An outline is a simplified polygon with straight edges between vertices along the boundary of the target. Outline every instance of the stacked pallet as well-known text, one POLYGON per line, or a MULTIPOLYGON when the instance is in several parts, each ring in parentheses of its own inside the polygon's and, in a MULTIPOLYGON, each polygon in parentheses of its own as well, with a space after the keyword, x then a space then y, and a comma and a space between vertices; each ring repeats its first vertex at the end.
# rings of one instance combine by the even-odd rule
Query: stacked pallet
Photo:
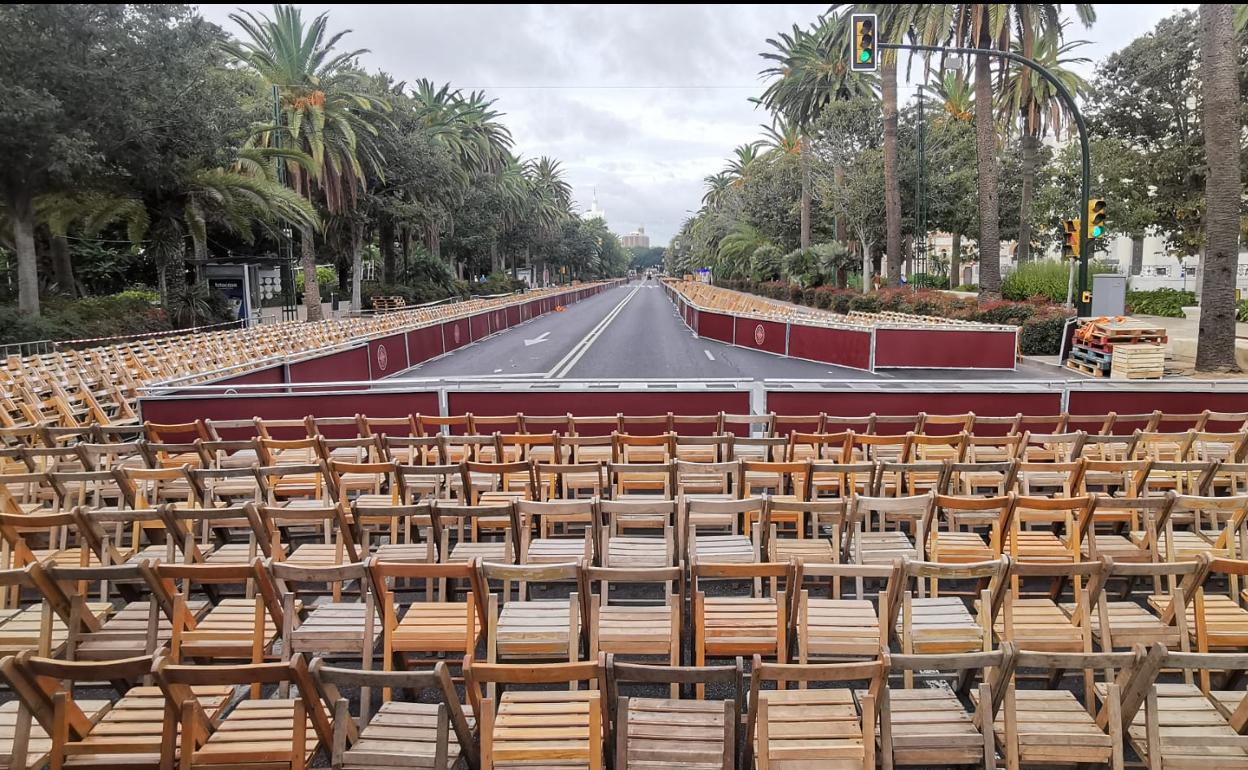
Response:
POLYGON ((1116 317, 1092 319, 1082 324, 1075 334, 1067 367, 1097 377, 1115 376, 1134 379, 1159 378, 1164 374, 1164 355, 1167 338, 1166 329, 1131 318, 1116 317))
POLYGON ((385 312, 402 309, 406 307, 406 300, 400 296, 376 296, 372 298, 372 306, 375 311, 380 312, 385 312))
POLYGON ((1138 379, 1160 379, 1164 374, 1165 349, 1163 345, 1150 343, 1140 344, 1121 344, 1114 346, 1111 363, 1111 374, 1113 378, 1138 379))

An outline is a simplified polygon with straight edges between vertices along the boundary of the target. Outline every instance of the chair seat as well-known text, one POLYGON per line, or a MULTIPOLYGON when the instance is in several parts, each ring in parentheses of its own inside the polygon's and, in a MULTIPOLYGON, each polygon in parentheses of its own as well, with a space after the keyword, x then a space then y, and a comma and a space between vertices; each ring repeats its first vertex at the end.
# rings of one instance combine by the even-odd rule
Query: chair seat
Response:
MULTIPOLYGON (((271 763, 291 754, 295 725, 294 719, 295 699, 290 699, 243 700, 229 713, 205 743, 193 754, 191 766, 210 767, 229 763, 255 767, 259 763, 271 763)), ((305 715, 305 762, 309 762, 319 747, 319 740, 310 716, 305 715)))
MULTIPOLYGON (((76 767, 155 768, 159 766, 163 723, 161 716, 166 707, 166 698, 158 686, 132 688, 109 710, 84 739, 67 746, 66 766, 76 767), (124 743, 128 753, 118 754, 118 743, 124 743)), ((190 688, 209 718, 216 719, 232 697, 234 688, 228 685, 203 685, 190 688)))
POLYGON ((1147 547, 1140 543, 1134 542, 1129 536, 1103 533, 1098 533, 1093 536, 1085 538, 1081 548, 1082 555, 1086 558, 1090 558, 1089 540, 1094 540, 1093 544, 1098 556, 1109 556, 1116 562, 1147 563, 1152 561, 1151 555, 1147 547))
MULTIPOLYGON (((1207 553, 1214 556, 1233 557, 1233 548, 1217 548, 1213 547, 1221 531, 1200 531, 1181 530, 1173 532, 1170 539, 1175 552, 1172 559, 1167 548, 1167 538, 1163 536, 1158 537, 1157 548, 1160 560, 1184 561, 1196 559, 1200 554, 1207 553)), ((1133 531, 1130 535, 1131 541, 1143 548, 1146 542, 1145 532, 1133 531)))
POLYGON ((736 746, 725 746, 726 724, 727 717, 723 701, 672 700, 634 697, 627 699, 626 711, 623 715, 627 721, 627 744, 622 748, 624 763, 618 770, 648 770, 656 767, 655 759, 660 757, 664 767, 674 770, 723 770, 725 755, 735 753, 736 746))
POLYGON ((994 633, 999 640, 1009 639, 1015 642, 1021 650, 1040 652, 1084 652, 1083 633, 1054 601, 1046 598, 1013 599, 1009 610, 1012 616, 1012 628, 1007 630, 1005 619, 1006 609, 999 613, 994 628, 994 633))
MULTIPOLYGON (((42 621, 42 605, 33 605, 13 614, 0 624, 0 655, 13 655, 25 650, 38 652, 40 645, 42 621)), ((63 647, 68 638, 68 630, 64 621, 54 613, 51 618, 50 651, 54 657, 63 647)), ((84 610, 92 615, 101 622, 113 609, 110 602, 90 602, 85 604, 84 610)))
POLYGON ((913 689, 892 689, 889 693, 889 707, 895 765, 926 767, 949 765, 977 765, 982 763, 984 754, 984 739, 974 721, 955 694, 946 688, 917 687, 913 689))
POLYGON ((597 651, 627 655, 653 655, 670 656, 673 652, 673 635, 678 640, 675 652, 679 652, 679 615, 669 606, 622 606, 609 605, 600 607, 596 632, 597 651))
MULTIPOLYGON (((912 600, 910 652, 921 654, 952 654, 984 650, 983 629, 970 613, 962 599, 958 597, 917 598, 912 600)), ((898 616, 897 634, 902 635, 904 617, 898 616)))
POLYGON ((378 546, 375 553, 377 560, 384 562, 419 563, 427 563, 433 561, 429 543, 386 543, 378 546))
POLYGON ((834 564, 839 562, 838 555, 833 547, 831 540, 824 538, 776 538, 771 541, 770 546, 773 552, 772 561, 781 562, 787 562, 794 558, 799 558, 808 564, 834 564))
MULTIPOLYGON (((457 764, 461 749, 454 729, 448 729, 447 764, 444 768, 434 768, 437 748, 438 704, 433 704, 386 701, 361 732, 358 739, 343 755, 343 770, 376 770, 380 767, 398 766, 450 770, 457 764)), ((473 723, 469 704, 462 707, 469 712, 469 725, 473 723)))
POLYGON ((315 606, 305 620, 292 631, 291 645, 293 652, 320 653, 348 652, 362 654, 362 645, 369 641, 375 642, 382 626, 374 616, 372 640, 365 639, 367 617, 365 604, 358 602, 331 602, 315 606))
POLYGON ((1035 530, 1024 530, 1010 534, 1010 553, 1019 560, 1030 563, 1069 563, 1074 561, 1074 555, 1065 542, 1052 532, 1035 530))
MULTIPOLYGON (((1109 619, 1110 641, 1113 649, 1130 649, 1137 643, 1149 646, 1155 642, 1160 642, 1170 649, 1178 649, 1181 642, 1177 626, 1163 623, 1160 618, 1135 602, 1129 601, 1107 601, 1103 599, 1098 604, 1098 611, 1090 613, 1090 624, 1094 640, 1104 649, 1105 642, 1101 624, 1100 607, 1104 607, 1109 619)), ((1068 617, 1075 612, 1075 604, 1066 602, 1059 606, 1068 617)))
POLYGON ((333 543, 306 543, 298 546, 284 559, 284 563, 291 566, 308 567, 327 567, 338 566, 351 560, 341 545, 333 543))
POLYGON ((982 536, 974 532, 960 531, 953 532, 940 531, 932 533, 928 548, 933 561, 945 563, 972 563, 996 559, 1000 556, 985 540, 982 536))
POLYGON ((601 698, 597 690, 538 692, 508 690, 501 695, 492 733, 491 749, 495 770, 511 770, 521 768, 589 768, 591 751, 601 751, 601 740, 596 747, 591 747, 590 702, 601 698))
MULTIPOLYGON (((19 702, 14 699, 0 705, 0 764, 7 768, 13 768, 13 738, 16 727, 19 702)), ((30 720, 30 731, 26 750, 27 758, 26 770, 36 770, 44 766, 53 743, 37 720, 30 720)), ((92 722, 96 722, 111 704, 108 700, 75 699, 74 702, 92 722)))
POLYGON ((865 565, 891 565, 895 560, 904 556, 914 558, 918 557, 917 550, 905 534, 899 531, 887 531, 885 532, 865 532, 854 536, 854 551, 858 554, 857 563, 865 565))
POLYGON ((839 768, 862 767, 865 751, 860 718, 853 694, 849 689, 836 688, 760 692, 759 716, 760 724, 751 738, 756 758, 766 757, 768 766, 777 770, 799 770, 803 768, 839 768), (765 730, 767 745, 759 745, 759 733, 765 730), (762 723, 765 703, 765 724, 762 723))
POLYGON ((582 560, 589 561, 592 557, 591 541, 587 538, 539 538, 531 541, 528 545, 525 563, 530 564, 552 564, 572 562, 582 560))
POLYGON ((247 543, 224 543, 205 555, 205 563, 216 565, 231 565, 250 564, 260 553, 259 548, 247 543))
MULTIPOLYGON (((255 634, 256 600, 243 598, 226 598, 213 607, 193 629, 182 633, 181 652, 183 658, 218 658, 236 660, 248 660, 252 659, 255 634)), ((273 618, 265 611, 262 650, 269 650, 279 634, 273 618)))
POLYGON ((758 561, 757 549, 749 537, 742 535, 698 535, 692 539, 690 546, 691 556, 702 562, 711 563, 754 563, 758 561))
POLYGON ((443 560, 447 563, 467 563, 474 559, 480 559, 487 562, 500 563, 513 561, 507 556, 507 544, 503 542, 460 542, 453 546, 450 553, 443 560))
POLYGON ((709 655, 728 656, 760 654, 775 656, 782 645, 779 609, 775 598, 725 597, 706 597, 702 603, 702 617, 695 620, 701 623, 702 635, 702 648, 709 655))
POLYGON ((671 549, 665 539, 661 538, 636 536, 610 536, 608 540, 603 562, 604 567, 628 569, 653 568, 660 568, 672 566, 669 554, 671 549))
POLYGON ((567 660, 572 657, 579 633, 579 619, 576 607, 567 599, 549 600, 510 601, 503 605, 499 617, 495 636, 498 660, 558 659, 567 660))
MULTIPOLYGON (((1204 623, 1209 650, 1234 651, 1241 651, 1243 647, 1248 646, 1248 611, 1227 595, 1206 593, 1204 599, 1205 613, 1204 623)), ((1190 637, 1194 642, 1197 638, 1196 613, 1195 602, 1190 602, 1187 606, 1185 615, 1190 637)), ((1169 603, 1169 596, 1150 596, 1148 600, 1150 607, 1159 612, 1169 603)))
MULTIPOLYGON (((1109 763, 1114 749, 1112 738, 1097 725, 1095 720, 1071 692, 1064 690, 1047 691, 1015 689, 1016 730, 1020 761, 1025 764, 1065 764, 1075 751, 1083 763, 1109 763)), ((995 736, 1004 753, 1006 737, 1003 713, 999 713, 994 724, 995 736)))
MULTIPOLYGON (((1234 731, 1215 704, 1194 685, 1156 683, 1158 723, 1162 749, 1161 766, 1189 768, 1212 767, 1229 770, 1248 768, 1248 749, 1245 745, 1245 738, 1234 731)), ((1146 709, 1141 708, 1127 731, 1132 747, 1145 763, 1149 763, 1146 718, 1146 709)))
POLYGON ((474 606, 465 602, 418 602, 409 606, 391 633, 392 646, 395 651, 472 653, 475 649, 481 633, 480 619, 474 606))
POLYGON ((808 598, 801 606, 804 613, 799 619, 799 648, 803 664, 810 657, 873 657, 881 654, 881 637, 878 613, 870 600, 808 598))

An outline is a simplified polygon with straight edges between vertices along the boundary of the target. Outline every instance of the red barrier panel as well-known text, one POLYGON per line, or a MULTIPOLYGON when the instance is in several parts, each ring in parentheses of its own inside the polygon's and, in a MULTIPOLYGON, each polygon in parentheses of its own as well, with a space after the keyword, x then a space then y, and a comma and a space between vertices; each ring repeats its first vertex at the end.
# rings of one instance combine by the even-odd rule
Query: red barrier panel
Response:
POLYGON ((1017 335, 1013 331, 878 328, 876 328, 875 367, 881 368, 1014 369, 1017 349, 1017 335))
POLYGON ((409 365, 406 336, 403 332, 378 339, 369 341, 368 345, 371 369, 372 379, 380 379, 407 369, 409 365))
MULTIPOLYGON (((420 413, 438 414, 438 394, 433 391, 404 392, 386 391, 371 391, 366 393, 287 395, 239 395, 228 398, 200 396, 141 401, 143 419, 159 423, 180 423, 196 419, 243 420, 258 417, 265 419, 301 419, 309 415, 317 417, 342 417, 359 413, 374 417, 397 416, 420 413)), ((248 438, 255 433, 250 429, 241 429, 231 432, 221 431, 225 439, 248 438)))
POLYGON ((490 333, 489 324, 489 313, 483 313, 471 316, 467 319, 469 335, 469 340, 474 342, 486 336, 490 333))
POLYGON ((242 374, 225 378, 213 383, 225 385, 232 384, 281 384, 285 382, 285 368, 283 364, 278 364, 264 368, 253 370, 242 374))
MULTIPOLYGON (((1125 386, 1111 390, 1072 390, 1069 395, 1068 413, 1074 415, 1104 414, 1111 411, 1124 415, 1150 413, 1155 410, 1173 414, 1197 414, 1207 409, 1219 412, 1248 412, 1248 392, 1223 392, 1200 390, 1185 391, 1179 390, 1155 390, 1151 389, 1125 390, 1125 386)), ((1206 429, 1212 431, 1233 431, 1242 428, 1238 423, 1211 423, 1206 429)), ((1123 421, 1114 425, 1113 433, 1130 433, 1133 429, 1141 427, 1138 423, 1123 421)), ((1160 429, 1168 430, 1164 422, 1160 429)), ((1182 430, 1190 426, 1183 422, 1182 430)))
POLYGON ((872 336, 870 331, 822 327, 813 327, 794 324, 789 324, 789 335, 788 356, 865 370, 870 370, 872 336))
POLYGON ((697 332, 699 336, 720 341, 731 344, 733 340, 733 333, 734 319, 730 316, 724 314, 704 311, 698 314, 697 323, 697 332))
POLYGON ((454 321, 450 321, 442 324, 444 345, 445 351, 450 351, 466 345, 470 342, 469 324, 468 319, 459 319, 454 321))
MULTIPOLYGON (((731 413, 749 413, 750 394, 746 391, 674 392, 670 391, 597 391, 519 392, 452 391, 448 393, 448 414, 471 412, 475 415, 507 415, 521 412, 527 415, 543 416, 570 413, 581 416, 640 415, 654 415, 669 412, 696 415, 716 413, 720 411, 731 413)), ((601 434, 612 432, 610 426, 589 426, 602 429, 601 434)))
POLYGON ((786 354, 786 324, 772 321, 764 321, 737 317, 735 321, 735 344, 744 347, 761 350, 782 355, 786 354))
POLYGON ((431 359, 444 353, 442 336, 444 328, 440 325, 411 330, 407 334, 407 344, 409 355, 409 365, 415 365, 431 359))
MULTIPOLYGON (((805 415, 823 413, 834 416, 862 416, 874 413, 885 415, 913 415, 923 411, 932 414, 959 414, 972 411, 983 416, 1008 416, 1020 413, 1037 415, 1056 414, 1061 411, 1061 392, 1005 392, 993 390, 977 393, 938 391, 920 392, 911 391, 893 392, 878 390, 852 391, 768 391, 767 396, 767 409, 778 414, 805 415)), ((888 423, 880 424, 878 432, 888 433, 888 423)))
POLYGON ((513 305, 508 307, 505 311, 507 319, 507 327, 514 326, 520 323, 524 320, 522 313, 525 306, 523 305, 513 305))
POLYGON ((291 363, 289 367, 289 381, 293 383, 337 381, 366 381, 370 379, 370 359, 368 344, 326 355, 291 363))

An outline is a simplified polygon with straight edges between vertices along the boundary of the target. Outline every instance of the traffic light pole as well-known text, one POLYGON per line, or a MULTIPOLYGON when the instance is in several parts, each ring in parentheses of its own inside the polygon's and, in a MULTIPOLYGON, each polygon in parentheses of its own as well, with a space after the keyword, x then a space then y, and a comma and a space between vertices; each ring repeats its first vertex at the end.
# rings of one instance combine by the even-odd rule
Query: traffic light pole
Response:
POLYGON ((1079 137, 1081 153, 1081 180, 1080 203, 1078 209, 1081 225, 1078 281, 1079 287, 1076 298, 1076 308, 1079 316, 1087 316, 1090 312, 1089 303, 1085 301, 1085 293, 1088 289, 1088 266, 1092 240, 1090 219, 1087 215, 1090 193, 1090 153, 1087 126, 1073 95, 1060 80, 1044 67, 1032 59, 1007 51, 966 47, 953 47, 900 43, 881 43, 877 46, 882 49, 993 56, 1022 64, 1035 71, 1051 84, 1074 119, 1079 137))

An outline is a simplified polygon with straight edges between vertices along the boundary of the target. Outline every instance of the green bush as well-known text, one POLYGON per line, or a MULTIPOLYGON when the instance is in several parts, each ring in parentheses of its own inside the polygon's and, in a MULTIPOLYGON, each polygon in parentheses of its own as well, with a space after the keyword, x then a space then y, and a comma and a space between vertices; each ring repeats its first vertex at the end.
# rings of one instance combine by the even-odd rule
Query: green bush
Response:
POLYGON ((978 293, 979 289, 978 284, 960 284, 953 290, 960 292, 973 292, 978 293))
POLYGON ((165 311, 154 304, 151 293, 144 291, 127 291, 120 294, 72 300, 60 297, 49 297, 42 303, 41 316, 34 318, 21 312, 13 305, 0 306, 0 343, 4 344, 48 339, 61 340, 135 335, 153 332, 167 331, 173 328, 165 311))
POLYGON ((1127 311, 1133 314, 1178 318, 1184 317, 1183 306, 1196 306, 1197 300, 1194 292, 1167 288, 1162 288, 1148 291, 1128 291, 1127 296, 1127 311))
POLYGON ((1248 322, 1248 300, 1240 300, 1237 304, 1237 320, 1241 322, 1248 322))
MULTIPOLYGON (((1019 265, 1002 280, 1002 296, 1006 299, 1020 301, 1041 297, 1053 302, 1065 302, 1069 279, 1069 263, 1051 260, 1042 260, 1019 265)), ((1093 261, 1089 263, 1089 276, 1100 273, 1111 273, 1116 271, 1104 263, 1093 261)))
POLYGON ((750 259, 750 272, 755 281, 773 281, 780 277, 784 259, 784 255, 780 248, 771 243, 765 243, 756 249, 750 259))
POLYGON ((917 289, 943 289, 948 287, 948 277, 943 275, 924 273, 916 273, 911 278, 909 282, 910 286, 917 289))
POLYGON ((1022 324, 1019 339, 1020 352, 1026 355, 1042 355, 1051 356, 1060 354, 1063 333, 1068 316, 1061 312, 1047 312, 1029 319, 1022 324))
POLYGON ((513 293, 524 288, 525 284, 517 279, 512 279, 510 275, 500 272, 496 272, 488 276, 486 283, 476 286, 476 294, 489 295, 513 293))
MULTIPOLYGON (((337 271, 333 266, 325 265, 317 265, 316 270, 317 281, 322 301, 328 301, 330 293, 338 291, 338 276, 337 271)), ((305 281, 302 266, 296 266, 294 270, 296 290, 299 294, 303 294, 305 281)))

